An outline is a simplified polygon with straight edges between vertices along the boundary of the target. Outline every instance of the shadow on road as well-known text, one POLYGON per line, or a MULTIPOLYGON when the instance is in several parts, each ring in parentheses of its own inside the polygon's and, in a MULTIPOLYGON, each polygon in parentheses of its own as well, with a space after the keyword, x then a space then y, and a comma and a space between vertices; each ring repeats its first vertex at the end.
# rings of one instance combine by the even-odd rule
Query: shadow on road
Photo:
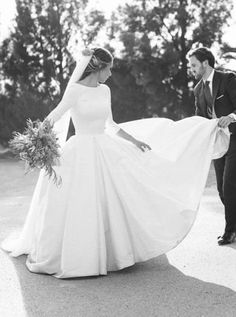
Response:
POLYGON ((110 273, 106 276, 100 277, 81 278, 60 280, 50 276, 30 273, 26 268, 25 263, 25 255, 18 258, 11 258, 18 276, 25 308, 28 316, 55 316, 59 317, 63 316, 73 317, 128 316, 158 316, 162 317, 169 316, 198 316, 196 317, 205 316, 235 316, 236 308, 236 297, 234 292, 228 288, 211 283, 208 283, 186 275, 169 264, 167 257, 164 255, 155 259, 115 272, 110 273))

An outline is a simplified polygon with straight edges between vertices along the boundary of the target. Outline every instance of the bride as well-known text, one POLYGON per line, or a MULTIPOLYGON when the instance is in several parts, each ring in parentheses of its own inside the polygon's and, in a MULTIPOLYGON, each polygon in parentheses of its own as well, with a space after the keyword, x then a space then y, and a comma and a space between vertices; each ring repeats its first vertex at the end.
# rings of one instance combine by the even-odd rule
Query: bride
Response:
POLYGON ((227 134, 217 126, 217 121, 198 117, 191 117, 177 122, 167 119, 154 118, 139 120, 118 125, 112 119, 110 89, 104 83, 111 74, 113 58, 110 52, 102 48, 96 48, 92 50, 84 50, 82 56, 73 73, 61 102, 47 117, 54 123, 62 146, 61 163, 54 169, 62 178, 62 184, 59 188, 41 171, 33 196, 30 208, 21 235, 17 241, 5 240, 1 246, 15 257, 27 253, 26 265, 31 272, 50 274, 58 278, 65 278, 96 275, 105 275, 109 271, 118 270, 163 254, 178 245, 188 233, 195 219, 209 170, 211 159, 222 156, 227 151, 228 141, 227 134), (76 133, 66 142, 70 116, 73 121, 76 133))

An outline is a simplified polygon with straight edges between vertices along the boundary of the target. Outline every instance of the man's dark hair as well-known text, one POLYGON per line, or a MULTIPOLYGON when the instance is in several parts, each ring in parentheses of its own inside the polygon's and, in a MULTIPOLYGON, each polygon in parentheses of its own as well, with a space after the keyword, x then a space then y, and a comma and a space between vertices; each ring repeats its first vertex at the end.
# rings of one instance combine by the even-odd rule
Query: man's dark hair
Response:
POLYGON ((215 60, 215 58, 211 51, 207 48, 205 47, 201 47, 194 50, 189 53, 189 57, 195 56, 200 62, 202 62, 208 60, 209 66, 210 66, 214 68, 215 60))

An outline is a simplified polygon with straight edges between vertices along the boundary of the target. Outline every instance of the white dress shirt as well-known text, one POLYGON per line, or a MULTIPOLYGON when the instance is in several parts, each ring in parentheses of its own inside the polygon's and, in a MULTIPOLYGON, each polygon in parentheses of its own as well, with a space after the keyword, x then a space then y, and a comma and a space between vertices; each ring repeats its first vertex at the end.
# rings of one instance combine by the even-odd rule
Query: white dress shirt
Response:
POLYGON ((203 79, 204 84, 205 84, 207 80, 209 82, 209 86, 211 94, 212 96, 213 92, 213 79, 215 71, 214 68, 210 74, 207 79, 203 79))

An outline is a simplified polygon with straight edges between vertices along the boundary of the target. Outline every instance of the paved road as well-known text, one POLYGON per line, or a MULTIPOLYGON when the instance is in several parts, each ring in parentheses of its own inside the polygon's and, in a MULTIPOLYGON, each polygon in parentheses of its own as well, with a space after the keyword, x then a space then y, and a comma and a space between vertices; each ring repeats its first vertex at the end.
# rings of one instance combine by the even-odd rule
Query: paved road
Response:
MULTIPOLYGON (((209 316, 236 317, 236 244, 225 247, 217 247, 216 242, 216 236, 223 231, 223 218, 222 207, 216 192, 214 175, 211 171, 196 222, 187 238, 175 249, 167 254, 157 258, 111 274, 105 277, 80 278, 67 280, 59 280, 50 276, 33 274, 27 271, 25 264, 25 255, 14 260, 0 250, 0 317, 51 317, 55 316, 60 317, 150 317, 154 316, 159 317, 204 317, 209 316)), ((29 204, 37 174, 35 173, 24 176, 22 165, 13 160, 0 160, 0 243, 8 234, 20 229, 23 223, 29 204)))

